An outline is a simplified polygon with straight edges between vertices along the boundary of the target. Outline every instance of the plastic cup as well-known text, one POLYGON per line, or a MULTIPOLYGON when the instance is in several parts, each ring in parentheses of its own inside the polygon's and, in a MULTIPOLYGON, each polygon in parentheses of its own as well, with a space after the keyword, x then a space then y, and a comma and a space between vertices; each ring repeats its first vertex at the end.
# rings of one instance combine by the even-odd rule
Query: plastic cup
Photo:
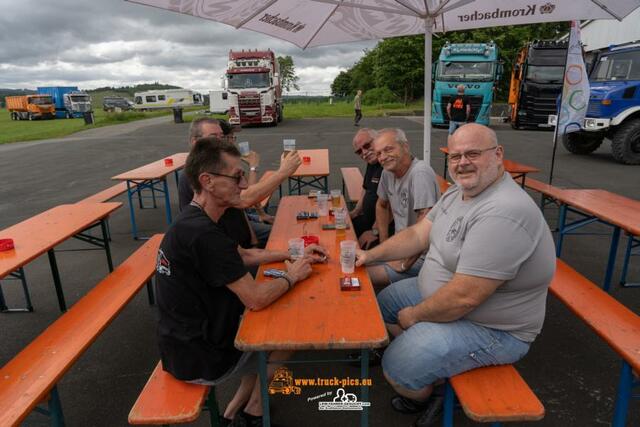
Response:
POLYGON ((245 141, 241 142, 239 142, 238 145, 239 150, 242 156, 244 156, 248 155, 250 151, 249 142, 245 141))
POLYGON ((295 146, 296 140, 294 139, 284 139, 283 142, 283 148, 285 152, 292 151, 293 151, 297 148, 295 146))
POLYGON ((347 213, 346 209, 342 208, 335 208, 334 211, 335 222, 335 226, 336 230, 342 230, 346 229, 347 221, 346 217, 347 213))
POLYGON ((340 242, 340 258, 342 273, 347 274, 354 273, 355 267, 355 257, 357 245, 357 242, 353 240, 345 240, 340 242))
POLYGON ((290 257, 295 260, 304 257, 304 253, 305 243, 304 239, 300 238, 293 238, 288 240, 288 249, 290 257))
POLYGON ((331 194, 332 206, 335 208, 341 207, 340 206, 341 189, 332 189, 330 193, 331 194))
POLYGON ((318 215, 321 216, 327 216, 329 213, 328 205, 328 201, 329 195, 325 194, 318 194, 317 199, 318 211, 318 215))
POLYGON ((173 162, 172 158, 165 158, 164 161, 165 166, 173 166, 173 162))

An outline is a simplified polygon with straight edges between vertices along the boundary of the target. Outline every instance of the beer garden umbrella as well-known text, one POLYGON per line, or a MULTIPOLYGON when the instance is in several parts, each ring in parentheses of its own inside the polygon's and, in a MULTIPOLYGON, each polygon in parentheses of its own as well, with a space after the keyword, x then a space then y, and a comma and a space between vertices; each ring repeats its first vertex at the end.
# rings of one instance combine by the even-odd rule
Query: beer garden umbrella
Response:
POLYGON ((290 42, 303 49, 319 46, 418 34, 425 34, 424 113, 424 159, 430 162, 431 95, 432 33, 501 26, 589 19, 621 19, 640 6, 640 0, 127 0, 133 2, 208 19, 230 25, 237 29, 248 29, 290 42))

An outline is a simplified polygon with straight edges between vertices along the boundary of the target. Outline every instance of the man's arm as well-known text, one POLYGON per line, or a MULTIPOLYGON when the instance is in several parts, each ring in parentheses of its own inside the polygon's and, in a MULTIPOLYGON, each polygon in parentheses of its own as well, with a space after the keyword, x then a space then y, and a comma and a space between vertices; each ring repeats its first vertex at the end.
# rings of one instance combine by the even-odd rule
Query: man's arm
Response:
MULTIPOLYGON (((404 272, 410 269, 415 262, 419 259, 423 252, 421 252, 412 256, 394 261, 389 262, 390 267, 399 272, 404 272)), ((428 213, 431 209, 421 209, 417 211, 418 215, 416 220, 416 224, 420 222, 428 213)))
POLYGON ((471 112, 471 107, 470 103, 467 103, 466 110, 466 121, 468 122, 470 118, 471 112))
POLYGON ((450 101, 447 105, 446 110, 447 115, 450 120, 451 118, 451 113, 450 115, 451 109, 451 105, 450 101))
POLYGON ((247 155, 242 157, 242 160, 247 163, 250 169, 248 176, 248 182, 249 186, 255 185, 258 181, 258 175, 256 170, 260 162, 260 158, 258 154, 254 151, 250 151, 247 155))
POLYGON ((390 210, 390 204, 388 200, 383 200, 380 196, 376 203, 376 223, 378 227, 379 237, 380 242, 383 242, 389 238, 388 232, 388 228, 391 221, 392 216, 390 210))
POLYGON ((424 300, 418 305, 405 308, 398 313, 398 323, 404 330, 419 322, 451 322, 460 319, 484 302, 487 298, 493 294, 504 281, 463 274, 457 272, 451 280, 437 291, 430 297, 424 300))
POLYGON ((235 207, 244 209, 253 206, 266 197, 273 193, 278 186, 285 180, 294 173, 301 163, 301 158, 297 152, 290 152, 282 155, 280 168, 273 174, 265 179, 263 179, 241 192, 241 200, 238 206, 235 207))
POLYGON ((238 251, 242 259, 245 266, 257 266, 263 264, 274 262, 281 262, 289 259, 289 252, 253 248, 245 249, 239 246, 238 251))

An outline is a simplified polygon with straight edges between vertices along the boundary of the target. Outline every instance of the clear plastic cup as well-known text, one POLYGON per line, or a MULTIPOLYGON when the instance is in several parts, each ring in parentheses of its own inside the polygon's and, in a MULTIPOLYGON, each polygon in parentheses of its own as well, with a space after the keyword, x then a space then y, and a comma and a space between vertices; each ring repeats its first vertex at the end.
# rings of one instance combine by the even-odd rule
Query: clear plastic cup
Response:
POLYGON ((357 242, 353 240, 345 240, 340 242, 340 258, 342 273, 347 274, 354 273, 355 267, 355 257, 357 245, 357 242))
POLYGON ((249 154, 250 150, 249 142, 245 141, 241 142, 239 142, 238 145, 239 150, 242 156, 245 156, 249 154))
POLYGON ((318 211, 318 215, 321 216, 328 216, 329 213, 328 204, 329 195, 325 194, 318 194, 317 199, 318 211))
POLYGON ((294 139, 284 139, 283 142, 283 150, 286 152, 290 151, 294 151, 296 149, 295 144, 296 146, 296 140, 294 139))
POLYGON ((305 245, 304 243, 304 239, 300 238, 293 238, 288 240, 288 249, 290 257, 295 260, 304 257, 304 249, 305 245))
POLYGON ((330 191, 332 203, 332 205, 335 208, 341 207, 340 206, 341 190, 339 189, 334 189, 330 191))
POLYGON ((334 210, 335 226, 336 230, 342 230, 346 229, 347 223, 347 210, 344 208, 334 208, 334 210))

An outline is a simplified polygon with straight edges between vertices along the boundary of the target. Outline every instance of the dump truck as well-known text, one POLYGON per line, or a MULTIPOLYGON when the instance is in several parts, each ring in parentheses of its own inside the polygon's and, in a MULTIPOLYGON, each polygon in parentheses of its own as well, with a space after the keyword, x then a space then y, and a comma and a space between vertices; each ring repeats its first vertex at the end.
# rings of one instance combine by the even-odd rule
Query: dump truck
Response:
POLYGON ((7 109, 10 114, 11 120, 23 120, 46 119, 51 119, 55 118, 55 107, 51 96, 35 94, 36 95, 11 96, 7 96, 5 99, 7 109))
POLYGON ((275 125, 283 120, 283 103, 280 76, 279 64, 273 51, 244 50, 240 51, 230 51, 228 65, 224 82, 224 88, 227 93, 229 123, 234 125, 255 124, 268 124, 275 125))
POLYGON ((508 102, 510 106, 510 124, 515 129, 530 127, 549 127, 548 116, 556 112, 556 100, 562 90, 567 51, 567 41, 537 40, 526 44, 520 51, 512 68, 508 102))
POLYGON ((83 118, 85 113, 92 113, 91 96, 85 92, 81 91, 75 86, 56 86, 54 87, 37 87, 38 94, 50 95, 55 106, 56 113, 56 118, 83 118))
POLYGON ((446 111, 447 104, 457 93, 457 86, 461 84, 465 86, 465 93, 471 106, 471 114, 470 121, 486 125, 490 123, 490 114, 496 86, 501 77, 503 67, 498 58, 499 48, 494 42, 453 44, 446 42, 441 51, 434 71, 434 81, 432 113, 432 123, 437 126, 447 125, 449 121, 446 111))

